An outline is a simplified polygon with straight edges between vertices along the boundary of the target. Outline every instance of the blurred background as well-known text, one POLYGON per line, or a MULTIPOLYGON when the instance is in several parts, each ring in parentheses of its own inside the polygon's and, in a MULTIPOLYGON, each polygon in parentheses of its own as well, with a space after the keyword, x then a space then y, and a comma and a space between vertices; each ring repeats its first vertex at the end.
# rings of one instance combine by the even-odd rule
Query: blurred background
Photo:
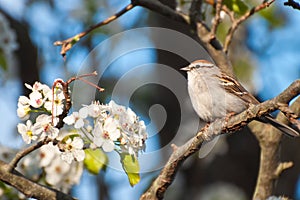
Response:
MULTIPOLYGON (((131 187, 124 172, 108 167, 96 177, 84 171, 80 184, 72 188, 72 194, 80 199, 102 200, 109 199, 137 199, 149 186, 152 180, 158 175, 160 167, 171 152, 170 143, 182 144, 197 131, 198 122, 187 97, 178 101, 176 93, 166 85, 157 84, 169 79, 171 85, 177 82, 169 77, 174 74, 184 77, 178 69, 186 65, 194 58, 210 59, 200 47, 199 52, 190 49, 188 45, 181 44, 179 38, 169 45, 186 52, 191 55, 188 59, 178 53, 159 48, 158 42, 165 40, 163 36, 158 40, 159 35, 155 35, 150 31, 133 31, 128 34, 114 35, 139 28, 162 27, 190 36, 187 28, 155 13, 139 7, 133 9, 115 21, 94 31, 75 45, 68 53, 65 62, 60 53, 60 47, 54 46, 54 41, 66 39, 86 29, 90 26, 112 15, 128 4, 130 1, 106 0, 47 0, 0 0, 0 14, 6 19, 11 30, 10 37, 5 41, 6 51, 0 51, 0 108, 1 146, 16 148, 24 147, 21 138, 15 128, 19 120, 16 114, 18 96, 29 93, 24 87, 24 83, 32 84, 38 80, 51 86, 56 77, 66 80, 83 72, 101 71, 98 83, 107 90, 103 94, 95 93, 88 97, 78 85, 73 100, 76 105, 89 104, 88 100, 98 99, 105 104, 111 99, 129 106, 148 124, 149 141, 147 141, 146 154, 156 152, 150 160, 142 159, 141 166, 153 165, 152 170, 142 170, 141 182, 135 186, 131 187), (121 83, 137 87, 130 96, 123 92, 113 93, 115 87, 124 76, 126 81, 121 83), (157 64, 167 66, 174 71, 169 74, 163 74, 157 64), (150 76, 154 81, 136 86, 135 82, 141 82, 150 76), (133 75, 132 70, 144 65, 148 65, 133 75), (182 122, 182 106, 187 116, 182 122)), ((266 10, 256 14, 240 27, 234 38, 230 51, 230 57, 237 76, 244 86, 262 101, 276 96, 300 76, 300 39, 296 36, 300 35, 300 12, 289 7, 284 7, 282 1, 277 1, 266 10)), ((246 127, 241 132, 219 138, 213 148, 200 155, 195 155, 186 161, 166 194, 164 199, 206 199, 250 199, 254 191, 259 165, 259 149, 257 141, 246 127)), ((294 161, 294 167, 284 172, 276 183, 274 195, 284 195, 300 200, 300 182, 298 183, 300 172, 300 151, 299 140, 283 137, 281 151, 281 161, 294 161)), ((230 21, 226 17, 217 32, 222 42, 230 21)), ((189 4, 181 2, 177 8, 184 12, 189 4)), ((207 22, 211 20, 212 11, 206 6, 207 22)), ((179 81, 184 91, 181 95, 186 94, 186 82, 179 81)), ((260 2, 253 0, 245 3, 250 7, 260 2)), ((162 1, 172 7, 176 6, 173 1, 162 1)), ((4 30, 0 30, 0 39, 4 30)))

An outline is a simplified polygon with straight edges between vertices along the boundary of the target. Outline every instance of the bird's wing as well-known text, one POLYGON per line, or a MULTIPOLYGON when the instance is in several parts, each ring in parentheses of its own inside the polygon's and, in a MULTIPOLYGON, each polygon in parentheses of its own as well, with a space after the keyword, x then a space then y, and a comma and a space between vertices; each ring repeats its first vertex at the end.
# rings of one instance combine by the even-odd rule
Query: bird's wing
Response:
POLYGON ((246 103, 251 104, 257 104, 260 102, 251 94, 237 81, 233 78, 225 75, 226 74, 221 73, 221 75, 215 75, 219 78, 220 82, 220 83, 224 88, 226 90, 230 93, 235 95, 244 100, 246 103))

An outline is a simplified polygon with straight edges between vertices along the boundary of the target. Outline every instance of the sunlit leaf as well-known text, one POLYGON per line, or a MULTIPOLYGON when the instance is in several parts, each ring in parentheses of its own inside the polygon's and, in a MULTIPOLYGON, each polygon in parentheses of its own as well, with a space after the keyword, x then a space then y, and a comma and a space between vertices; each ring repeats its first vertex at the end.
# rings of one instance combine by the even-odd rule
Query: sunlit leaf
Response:
POLYGON ((266 9, 263 9, 263 10, 259 12, 259 16, 260 14, 264 19, 268 21, 271 27, 273 27, 273 28, 282 26, 284 23, 286 18, 285 17, 284 13, 281 12, 273 6, 271 6, 266 9), (281 17, 278 17, 279 16, 281 17))
POLYGON ((121 161, 123 168, 126 173, 127 174, 130 185, 133 186, 137 184, 140 180, 140 176, 139 173, 140 167, 137 159, 133 156, 129 154, 125 153, 121 153, 120 155, 121 157, 121 161))
POLYGON ((97 174, 98 174, 101 169, 105 169, 105 165, 106 166, 108 162, 108 158, 106 154, 100 149, 93 150, 89 149, 86 149, 84 150, 86 155, 85 156, 84 162, 85 166, 89 172, 96 175, 97 174))
POLYGON ((242 15, 246 13, 248 9, 248 7, 246 3, 244 1, 240 0, 224 0, 224 3, 230 10, 235 11, 233 12, 239 15, 242 15))

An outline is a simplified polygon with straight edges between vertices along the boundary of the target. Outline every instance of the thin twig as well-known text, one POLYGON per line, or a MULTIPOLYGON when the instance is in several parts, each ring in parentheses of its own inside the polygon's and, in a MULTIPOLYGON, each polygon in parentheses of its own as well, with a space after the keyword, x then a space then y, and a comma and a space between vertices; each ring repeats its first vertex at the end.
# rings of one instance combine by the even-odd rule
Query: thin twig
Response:
POLYGON ((287 104, 280 104, 279 110, 286 116, 290 123, 294 125, 299 131, 300 129, 300 121, 296 119, 299 117, 289 108, 287 104))
POLYGON ((92 26, 88 29, 74 36, 62 41, 58 41, 54 42, 54 45, 58 46, 62 46, 60 54, 65 58, 66 54, 73 46, 76 43, 83 37, 85 36, 92 31, 104 25, 108 24, 116 19, 130 10, 135 7, 135 5, 131 3, 122 9, 118 12, 104 20, 92 26))
POLYGON ((216 34, 218 26, 221 21, 220 13, 222 8, 222 4, 223 0, 217 0, 216 7, 216 11, 212 26, 211 31, 211 39, 212 41, 215 37, 216 39, 216 34))
POLYGON ((265 9, 265 8, 270 6, 275 0, 272 0, 268 2, 265 2, 259 5, 254 7, 244 14, 244 15, 237 19, 233 21, 231 26, 226 36, 226 37, 223 50, 226 54, 228 51, 229 45, 230 45, 234 34, 240 24, 246 20, 250 17, 255 13, 261 11, 259 10, 265 9))
POLYGON ((104 89, 93 83, 84 79, 83 78, 91 76, 96 76, 98 72, 94 71, 93 73, 85 74, 75 77, 70 78, 68 81, 64 82, 63 80, 59 79, 53 84, 53 88, 57 83, 60 83, 62 85, 64 97, 65 97, 65 101, 63 111, 58 117, 59 118, 58 122, 56 126, 58 129, 62 128, 64 124, 63 119, 67 116, 72 105, 71 97, 69 91, 69 84, 76 80, 80 80, 91 86, 96 88, 98 91, 103 92, 104 90, 104 89))
MULTIPOLYGON (((64 124, 63 120, 67 115, 69 111, 71 108, 72 104, 71 97, 69 93, 69 83, 64 81, 60 79, 57 79, 53 84, 52 88, 54 88, 59 82, 62 86, 62 89, 65 99, 62 115, 61 113, 58 117, 58 119, 59 119, 56 125, 56 128, 60 129, 61 128, 65 125, 64 124)), ((53 124, 53 119, 54 117, 52 114, 52 122, 53 124)))
MULTIPOLYGON (((234 77, 232 66, 226 55, 223 51, 223 48, 221 44, 217 39, 211 40, 209 36, 210 36, 210 31, 207 25, 203 22, 201 21, 197 23, 197 36, 195 36, 196 40, 200 40, 204 47, 212 58, 215 58, 216 64, 228 75, 234 77)), ((165 5, 158 0, 131 0, 133 1, 135 5, 143 7, 162 15, 174 21, 179 22, 185 25, 190 25, 191 20, 189 16, 182 13, 177 12, 171 8, 165 5)))
POLYGON ((12 171, 17 165, 20 160, 27 155, 32 152, 36 150, 42 146, 46 144, 47 144, 53 140, 51 139, 46 137, 44 140, 40 141, 37 143, 29 147, 18 152, 14 158, 13 158, 9 164, 9 171, 12 171))
MULTIPOLYGON (((224 11, 229 17, 232 23, 235 19, 234 14, 234 11, 231 10, 224 4, 223 3, 221 10, 222 11, 224 11)), ((205 4, 206 3, 212 6, 216 6, 215 5, 214 1, 209 0, 205 0, 205 4)))
POLYGON ((226 5, 222 5, 222 11, 224 11, 229 17, 231 22, 233 22, 235 20, 234 11, 231 11, 226 5))
POLYGON ((293 166, 293 162, 281 162, 277 167, 274 174, 275 178, 278 178, 281 174, 282 172, 292 167, 293 166))

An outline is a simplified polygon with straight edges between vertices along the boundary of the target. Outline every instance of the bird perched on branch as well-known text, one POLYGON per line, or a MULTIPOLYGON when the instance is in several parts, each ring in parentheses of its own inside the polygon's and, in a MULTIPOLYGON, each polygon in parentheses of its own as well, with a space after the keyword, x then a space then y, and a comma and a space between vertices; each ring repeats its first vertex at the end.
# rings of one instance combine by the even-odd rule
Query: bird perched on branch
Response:
MULTIPOLYGON (((205 60, 196 60, 188 66, 180 69, 188 72, 188 90, 191 100, 194 109, 202 121, 211 122, 219 118, 227 117, 228 115, 237 114, 247 109, 251 105, 259 104, 259 101, 244 88, 238 81, 222 72, 215 64, 205 60)), ((272 125, 286 134, 293 137, 300 136, 298 132, 290 127, 276 120, 270 115, 265 115, 256 119, 262 122, 271 124, 272 125)))

